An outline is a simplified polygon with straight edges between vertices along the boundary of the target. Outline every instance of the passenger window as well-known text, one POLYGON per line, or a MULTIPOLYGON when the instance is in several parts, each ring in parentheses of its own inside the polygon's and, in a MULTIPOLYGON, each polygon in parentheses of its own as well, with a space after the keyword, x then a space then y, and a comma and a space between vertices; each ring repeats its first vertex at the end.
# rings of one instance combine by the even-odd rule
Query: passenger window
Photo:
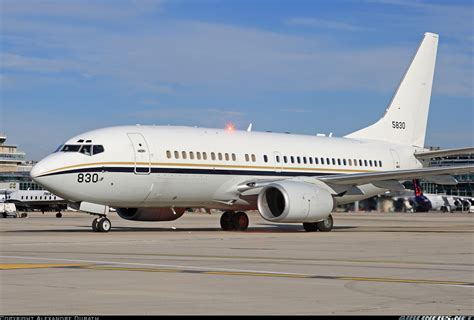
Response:
POLYGON ((196 152, 196 156, 198 160, 201 160, 201 152, 196 152))
POLYGON ((178 151, 174 151, 174 153, 175 159, 179 159, 179 152, 178 151))
POLYGON ((86 145, 82 146, 82 147, 80 151, 80 153, 84 154, 88 156, 89 156, 93 155, 91 153, 91 145, 86 145))
POLYGON ((287 156, 283 156, 283 159, 284 163, 287 163, 287 156))
POLYGON ((304 165, 305 163, 306 165, 307 161, 306 157, 302 157, 304 165))
POLYGON ((249 160, 249 155, 247 154, 245 154, 245 161, 248 162, 249 162, 250 158, 249 160))
POLYGON ((294 156, 291 156, 290 158, 292 165, 294 162, 294 156))
POLYGON ((341 159, 338 158, 337 161, 337 163, 340 167, 341 163, 341 159))
POLYGON ((255 154, 252 154, 251 156, 252 162, 255 162, 256 160, 255 154))
POLYGON ((227 153, 223 154, 225 155, 225 160, 228 161, 229 161, 229 154, 227 153))
POLYGON ((222 158, 222 153, 218 153, 218 160, 222 161, 223 157, 222 158))
POLYGON ((101 145, 94 145, 92 151, 93 149, 93 155, 94 155, 104 152, 104 147, 101 145))
POLYGON ((232 155, 232 160, 235 161, 236 161, 236 156, 233 152, 232 154, 231 157, 232 155))
POLYGON ((207 153, 205 152, 203 152, 203 160, 207 160, 207 153))
POLYGON ((182 151, 182 158, 185 159, 187 158, 186 152, 184 151, 182 151))
POLYGON ((212 160, 216 160, 215 154, 213 151, 211 154, 211 158, 212 160))
POLYGON ((193 152, 189 152, 189 156, 192 161, 194 158, 194 153, 193 152))
POLYGON ((264 155, 263 158, 265 163, 269 162, 268 161, 268 159, 267 155, 264 155))
POLYGON ((335 158, 332 158, 332 164, 335 165, 336 165, 336 163, 335 158))
POLYGON ((280 162, 280 158, 277 154, 276 156, 276 162, 279 163, 280 162))
POLYGON ((375 161, 373 162, 375 167, 379 166, 378 165, 377 161, 375 161))
POLYGON ((368 165, 367 160, 364 160, 364 164, 367 168, 368 165))
POLYGON ((170 159, 171 157, 171 153, 168 149, 168 151, 166 151, 167 158, 170 159))
POLYGON ((297 156, 296 160, 297 158, 297 163, 300 164, 301 160, 299 156, 297 156))
POLYGON ((359 159, 359 166, 363 166, 363 163, 361 159, 359 159))
POLYGON ((324 159, 325 158, 321 158, 321 164, 324 165, 325 164, 324 159))
POLYGON ((379 161, 379 167, 382 167, 382 161, 379 161))
POLYGON ((319 160, 316 156, 314 159, 315 162, 314 162, 317 166, 319 163, 318 159, 319 160))
POLYGON ((343 165, 346 166, 347 164, 346 159, 343 159, 343 165))
POLYGON ((313 161, 311 157, 308 157, 309 163, 312 164, 313 162, 313 161))
POLYGON ((372 160, 369 160, 369 166, 372 167, 372 160))

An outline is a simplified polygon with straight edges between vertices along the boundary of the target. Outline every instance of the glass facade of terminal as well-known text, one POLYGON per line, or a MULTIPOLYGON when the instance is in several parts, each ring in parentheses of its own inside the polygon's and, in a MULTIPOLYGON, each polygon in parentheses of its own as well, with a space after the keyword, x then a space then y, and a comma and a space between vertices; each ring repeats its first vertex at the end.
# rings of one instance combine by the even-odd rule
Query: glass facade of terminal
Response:
MULTIPOLYGON (((472 173, 470 174, 455 176, 458 183, 457 185, 440 185, 432 183, 422 181, 421 185, 425 193, 442 194, 461 196, 474 196, 474 174, 472 173)), ((430 161, 430 166, 457 166, 474 165, 474 153, 469 155, 457 156, 453 156, 442 158, 435 158, 430 161)))

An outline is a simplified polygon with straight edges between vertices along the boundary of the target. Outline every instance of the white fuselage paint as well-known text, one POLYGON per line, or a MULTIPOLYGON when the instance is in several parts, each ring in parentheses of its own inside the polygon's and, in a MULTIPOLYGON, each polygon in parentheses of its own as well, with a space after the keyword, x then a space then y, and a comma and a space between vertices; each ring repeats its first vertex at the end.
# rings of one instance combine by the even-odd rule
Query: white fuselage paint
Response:
MULTIPOLYGON (((102 145, 106 151, 91 156, 76 152, 55 152, 38 163, 31 172, 33 178, 53 193, 72 201, 84 201, 117 207, 197 207, 240 210, 256 209, 255 197, 242 197, 236 187, 250 181, 274 179, 305 175, 345 174, 419 168, 423 165, 413 155, 417 150, 413 147, 376 141, 275 133, 254 132, 185 127, 161 126, 124 126, 106 128, 83 133, 69 140, 64 144, 79 144, 78 140, 92 140, 87 144, 102 145), (354 160, 381 161, 382 167, 354 165, 354 160), (78 174, 97 174, 88 182, 79 182, 78 174), (341 164, 332 165, 332 159, 342 159, 341 164), (215 161, 210 157, 213 152, 216 157, 215 161), (179 158, 175 158, 175 151, 179 152, 179 158), (325 158, 325 163, 321 164, 320 158, 325 158), (199 151, 202 159, 196 159, 199 151), (327 158, 331 159, 330 165, 326 163, 327 158), (220 152, 223 160, 217 159, 220 152), (225 160, 225 154, 229 155, 229 160, 225 160), (278 155, 281 162, 275 162, 278 155), (251 161, 246 161, 246 153, 251 161), (307 159, 312 157, 312 165, 307 159), (286 155, 287 163, 282 162, 286 155), (315 165, 314 157, 319 159, 315 165), (193 151, 193 160, 189 157, 193 151), (353 162, 349 166, 348 158, 353 162), (342 162, 346 158, 346 166, 342 162), (182 158, 185 151, 186 159, 182 158), (307 163, 303 163, 304 156, 307 163)), ((337 204, 346 203, 367 198, 386 191, 371 185, 362 185, 364 195, 336 197, 337 204)))

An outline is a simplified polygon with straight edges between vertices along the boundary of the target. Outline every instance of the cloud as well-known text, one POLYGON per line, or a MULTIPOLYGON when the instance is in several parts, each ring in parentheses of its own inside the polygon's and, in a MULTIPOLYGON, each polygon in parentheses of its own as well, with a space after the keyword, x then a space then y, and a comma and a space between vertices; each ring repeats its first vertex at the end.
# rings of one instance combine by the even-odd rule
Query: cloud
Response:
POLYGON ((70 0, 66 1, 58 0, 43 0, 39 2, 35 0, 1 0, 0 5, 2 11, 2 15, 12 15, 24 17, 68 18, 69 19, 116 20, 124 19, 133 16, 139 16, 145 14, 150 14, 161 10, 163 1, 155 0, 117 0, 113 2, 113 6, 109 1, 101 0, 97 1, 83 0, 70 0))
MULTIPOLYGON (((321 90, 363 90, 369 92, 388 92, 394 89, 417 46, 416 42, 391 46, 383 45, 360 48, 347 47, 343 41, 335 42, 316 36, 301 36, 274 32, 252 28, 194 21, 164 20, 151 27, 144 22, 138 21, 128 30, 111 30, 91 25, 68 25, 55 21, 34 21, 11 17, 5 21, 3 33, 11 38, 12 47, 37 47, 40 53, 48 49, 57 56, 40 57, 29 52, 22 53, 13 51, 2 54, 2 72, 7 75, 9 70, 48 72, 71 72, 83 77, 83 75, 105 77, 122 88, 134 92, 174 95, 188 88, 225 91, 294 90, 314 91, 321 90), (20 31, 22 38, 13 38, 20 31)), ((472 63, 468 54, 456 52, 444 52, 438 65, 449 81, 443 81, 438 84, 436 93, 472 96, 472 91, 469 86, 472 63), (443 59, 452 60, 460 57, 456 66, 448 65, 443 66, 443 59)))
POLYGON ((296 17, 294 18, 290 18, 284 21, 286 25, 295 26, 299 26, 317 28, 329 29, 345 31, 364 31, 368 30, 368 28, 355 25, 344 22, 333 20, 329 20, 317 18, 296 17))

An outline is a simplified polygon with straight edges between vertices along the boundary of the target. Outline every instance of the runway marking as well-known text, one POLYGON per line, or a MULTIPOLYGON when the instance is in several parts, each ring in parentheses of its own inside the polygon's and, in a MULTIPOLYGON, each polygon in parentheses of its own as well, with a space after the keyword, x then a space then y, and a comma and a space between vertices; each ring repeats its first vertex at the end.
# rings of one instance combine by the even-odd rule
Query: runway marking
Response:
POLYGON ((88 264, 0 264, 0 270, 22 269, 29 268, 24 266, 37 266, 43 268, 73 268, 89 270, 120 271, 143 272, 185 273, 224 276, 241 276, 264 277, 272 277, 302 279, 311 279, 334 280, 387 283, 420 284, 467 287, 474 288, 474 283, 458 281, 446 281, 436 280, 414 279, 381 278, 371 277, 335 276, 330 276, 306 274, 287 273, 247 270, 230 269, 189 266, 149 264, 102 261, 79 260, 30 257, 0 256, 0 258, 32 259, 43 260, 53 260, 81 262, 87 262, 88 264), (108 265, 135 265, 148 266, 148 268, 140 267, 117 267, 108 265), (102 265, 89 265, 91 263, 104 264, 102 265))
POLYGON ((52 268, 71 267, 78 267, 83 265, 77 264, 38 264, 26 263, 22 264, 14 263, 12 264, 0 264, 0 270, 8 270, 23 269, 27 269, 48 268, 52 268))

